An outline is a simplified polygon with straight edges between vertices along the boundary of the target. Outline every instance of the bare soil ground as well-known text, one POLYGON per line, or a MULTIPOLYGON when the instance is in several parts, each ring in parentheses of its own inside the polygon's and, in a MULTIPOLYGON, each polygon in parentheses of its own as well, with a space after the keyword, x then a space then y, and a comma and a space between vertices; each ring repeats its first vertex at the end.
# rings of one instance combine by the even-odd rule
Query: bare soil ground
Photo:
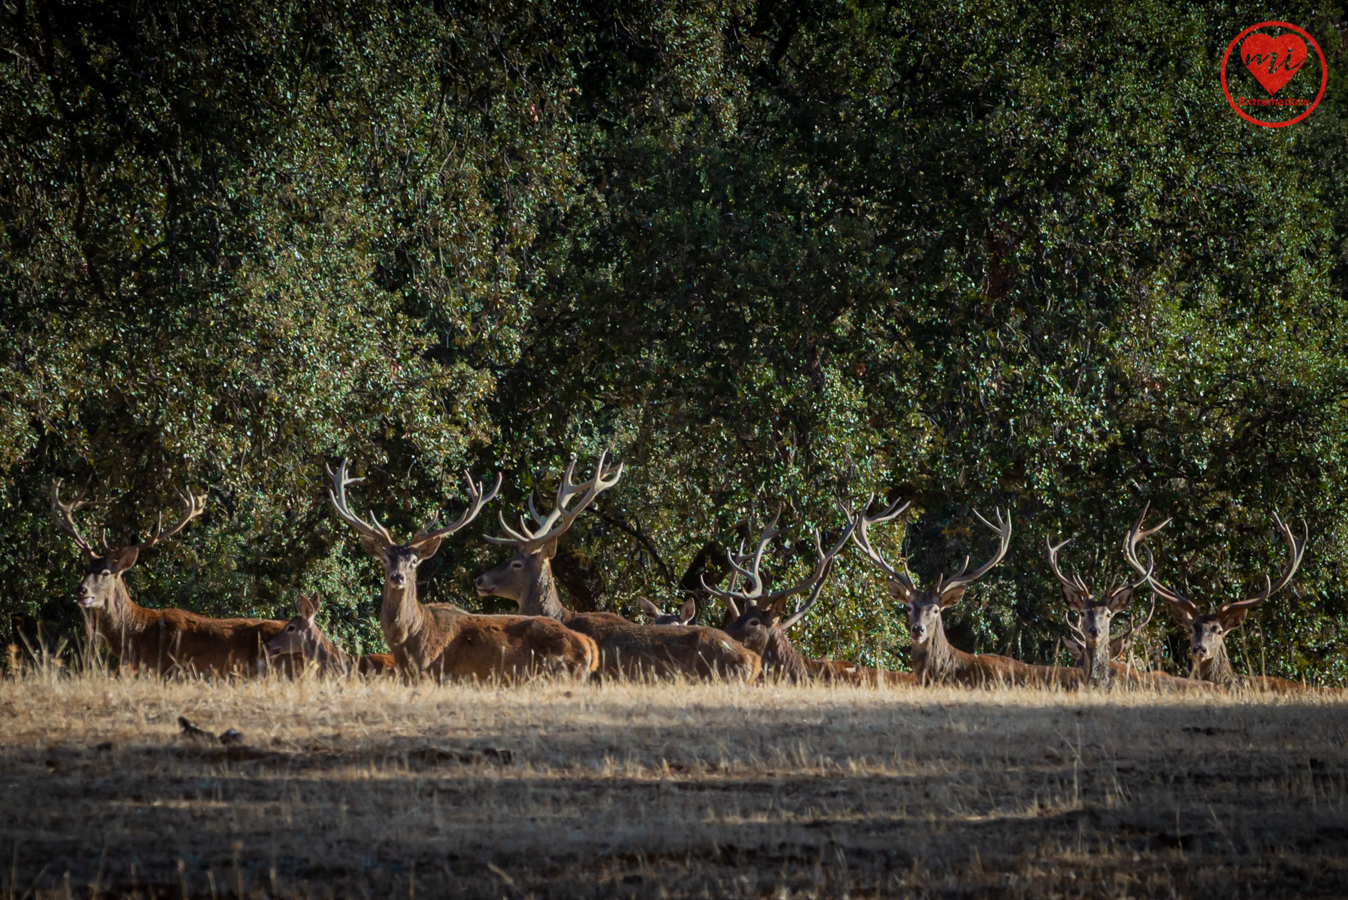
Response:
POLYGON ((0 897, 416 897, 1191 897, 1348 896, 1348 720, 1341 696, 1180 698, 1145 694, 715 685, 408 686, 360 681, 162 682, 47 670, 0 682, 0 897), (182 735, 179 716, 214 734, 235 728, 242 738, 233 745, 182 735))

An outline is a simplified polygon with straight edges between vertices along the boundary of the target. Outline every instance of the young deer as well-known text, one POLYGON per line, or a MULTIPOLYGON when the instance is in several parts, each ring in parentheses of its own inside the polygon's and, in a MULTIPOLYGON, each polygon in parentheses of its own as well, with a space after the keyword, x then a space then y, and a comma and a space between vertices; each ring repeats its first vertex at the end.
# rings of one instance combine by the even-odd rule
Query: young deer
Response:
POLYGON ((997 525, 993 525, 975 511, 976 519, 999 536, 999 547, 992 557, 973 572, 968 573, 968 558, 959 574, 949 579, 939 577, 932 591, 917 589, 906 567, 901 572, 890 565, 869 541, 869 527, 897 519, 909 508, 909 503, 897 504, 875 516, 867 516, 865 507, 859 513, 853 538, 864 554, 888 576, 888 588, 892 596, 906 605, 912 648, 914 673, 924 683, 984 686, 1007 684, 1071 685, 1080 681, 1080 671, 1063 667, 1032 665, 999 655, 966 653, 951 646, 947 640, 942 623, 942 611, 960 602, 968 586, 1000 562, 1009 548, 1011 529, 1010 515, 1004 523, 999 510, 996 515, 997 525))
POLYGON ((53 514, 87 559, 85 574, 76 593, 76 603, 90 613, 94 640, 105 644, 127 670, 171 674, 251 675, 257 673, 262 643, 285 627, 280 621, 245 618, 215 619, 177 608, 153 609, 142 607, 131 600, 123 575, 136 564, 140 553, 177 534, 205 510, 205 495, 183 495, 183 517, 165 532, 161 514, 154 536, 145 542, 107 548, 101 555, 81 536, 73 514, 87 504, 84 488, 69 502, 61 501, 59 479, 52 484, 53 514))
POLYGON ((532 529, 522 516, 519 531, 507 525, 502 514, 498 516, 506 537, 487 537, 491 542, 516 548, 514 556, 476 578, 477 591, 481 596, 495 595, 515 601, 523 615, 558 620, 571 629, 591 637, 599 646, 604 674, 639 678, 681 676, 693 678, 726 677, 754 679, 762 668, 757 656, 729 639, 722 631, 701 626, 639 625, 611 612, 576 613, 562 605, 551 568, 559 537, 567 531, 577 516, 603 491, 616 485, 624 467, 620 464, 614 471, 605 472, 606 453, 600 456, 593 478, 577 486, 573 481, 576 459, 570 460, 557 491, 553 511, 545 516, 538 511, 530 494, 527 511, 538 527, 532 529))
MULTIPOLYGON (((1077 624, 1067 622, 1080 650, 1080 662, 1088 687, 1108 688, 1116 671, 1113 660, 1140 627, 1135 621, 1125 634, 1116 639, 1111 639, 1111 625, 1113 617, 1125 611, 1131 603, 1135 590, 1147 583, 1152 573, 1154 562, 1148 549, 1148 565, 1144 568, 1136 561, 1135 547, 1141 536, 1142 518, 1125 536, 1124 555, 1129 564, 1138 570, 1140 577, 1135 583, 1125 580, 1112 586, 1098 599, 1079 574, 1069 579, 1061 573, 1057 554, 1071 539, 1067 539, 1055 545, 1046 537, 1049 566, 1061 586, 1066 604, 1077 613, 1077 624)), ((1118 674, 1127 677, 1127 667, 1120 666, 1118 674)), ((1145 621, 1150 622, 1150 612, 1145 621)))
POLYGON ((765 549, 780 533, 776 527, 781 513, 780 509, 762 533, 753 554, 736 556, 727 551, 727 560, 733 573, 727 589, 712 588, 703 578, 702 587, 723 602, 732 621, 725 628, 726 633, 760 656, 767 676, 794 681, 832 681, 878 685, 885 684, 915 683, 916 678, 908 673, 883 671, 833 659, 816 660, 808 658, 794 646, 787 635, 787 630, 802 620, 814 605, 831 571, 835 558, 850 539, 856 523, 850 520, 838 543, 825 553, 818 532, 814 534, 817 562, 810 574, 796 584, 778 591, 767 592, 760 570, 765 549), (807 590, 811 591, 805 602, 794 613, 786 614, 786 600, 807 590), (737 589, 741 580, 748 586, 744 590, 737 589))
POLYGON ((646 598, 642 597, 637 599, 642 609, 655 625, 690 625, 696 617, 697 613, 696 601, 692 599, 687 600, 682 606, 678 613, 666 614, 654 603, 646 598))
MULTIPOLYGON (((1221 605, 1215 612, 1200 614, 1198 607, 1176 591, 1161 584, 1152 576, 1150 585, 1166 603, 1175 619, 1189 631, 1194 668, 1193 675, 1200 680, 1225 688, 1240 686, 1260 690, 1285 693, 1300 692, 1309 689, 1304 685, 1280 677, 1238 675, 1232 667, 1224 643, 1226 635, 1240 625, 1251 610, 1259 606, 1269 597, 1289 585, 1303 558, 1308 538, 1308 530, 1303 521, 1303 537, 1299 542, 1275 512, 1273 519, 1288 548, 1288 560, 1277 582, 1272 585, 1266 575, 1263 590, 1252 591, 1241 601, 1221 605)), ((1168 519, 1146 532, 1144 536, 1156 533, 1172 520, 1168 519)))
POLYGON ((497 676, 512 679, 542 671, 587 675, 598 666, 598 653, 594 641, 555 622, 522 616, 474 615, 450 603, 421 603, 417 598, 417 565, 435 555, 443 539, 469 524, 500 489, 500 477, 488 493, 466 473, 470 504, 454 524, 435 530, 438 513, 406 544, 398 544, 384 527, 373 519, 367 522, 350 510, 345 488, 364 479, 349 477, 345 459, 336 473, 326 470, 333 485, 328 494, 337 514, 358 533, 364 550, 383 564, 385 576, 379 621, 399 673, 408 680, 427 675, 439 679, 489 679, 497 676))
MULTIPOLYGON (((280 633, 266 642, 264 646, 267 662, 273 665, 288 657, 315 663, 322 674, 346 674, 352 670, 352 659, 326 636, 315 620, 323 603, 317 592, 310 595, 301 593, 298 598, 298 614, 289 621, 280 633)), ((395 673, 395 664, 392 654, 368 654, 360 657, 355 663, 355 670, 363 675, 383 675, 395 673)))

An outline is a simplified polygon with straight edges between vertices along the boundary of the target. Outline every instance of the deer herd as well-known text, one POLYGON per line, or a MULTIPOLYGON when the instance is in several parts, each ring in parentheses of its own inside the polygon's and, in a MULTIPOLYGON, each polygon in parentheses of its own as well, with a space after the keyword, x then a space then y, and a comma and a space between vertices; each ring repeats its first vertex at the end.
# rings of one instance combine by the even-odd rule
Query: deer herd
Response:
POLYGON ((350 477, 347 462, 328 472, 332 508, 357 534, 362 548, 383 565, 384 578, 379 622, 390 653, 352 658, 325 636, 316 621, 322 602, 316 594, 298 597, 298 614, 288 622, 248 618, 216 619, 179 609, 149 609, 133 602, 123 577, 144 551, 177 534, 205 510, 205 496, 182 494, 182 515, 169 529, 160 521, 149 541, 97 550, 82 536, 74 514, 87 504, 87 487, 65 502, 59 481, 52 483, 53 515, 88 560, 75 600, 88 613, 93 635, 128 670, 163 674, 241 675, 312 667, 323 673, 396 674, 406 680, 516 680, 543 673, 576 677, 818 681, 872 685, 935 684, 969 686, 1124 687, 1193 692, 1240 686, 1288 693, 1308 689, 1286 679, 1236 674, 1225 649, 1224 638, 1267 598, 1289 585, 1304 556, 1307 532, 1299 539, 1275 514, 1274 522, 1287 547, 1287 561, 1277 581, 1208 613, 1156 578, 1155 560, 1145 541, 1169 522, 1144 529, 1147 509, 1124 537, 1123 561, 1134 574, 1097 594, 1080 575, 1063 575, 1058 554, 1069 541, 1046 540, 1048 566, 1061 587, 1069 621, 1065 645, 1079 663, 1072 667, 1029 664, 1006 656, 962 652, 948 642, 942 612, 960 602, 971 585, 1003 560, 1012 535, 1010 514, 975 518, 997 537, 997 549, 980 565, 920 588, 906 565, 896 569, 872 543, 872 529, 900 519, 910 506, 905 502, 871 515, 869 502, 856 513, 844 506, 840 535, 826 548, 814 532, 815 566, 799 581, 772 591, 762 570, 765 554, 779 536, 780 508, 749 551, 727 552, 728 580, 724 586, 701 583, 726 609, 721 628, 693 625, 698 609, 691 599, 674 615, 642 598, 650 624, 637 623, 610 612, 576 612, 563 605, 551 567, 559 539, 602 492, 618 484, 624 466, 609 468, 602 454, 590 480, 575 483, 575 458, 567 465, 549 513, 539 511, 531 494, 517 528, 498 513, 501 535, 486 537, 514 554, 475 579, 478 595, 509 599, 519 607, 516 615, 478 615, 450 603, 422 603, 417 595, 417 567, 436 553, 441 543, 471 523, 502 487, 499 475, 490 489, 467 474, 468 506, 454 523, 442 526, 436 516, 403 544, 373 517, 365 519, 353 512, 346 490, 363 479, 350 477), (912 673, 892 672, 829 659, 811 659, 793 645, 787 634, 814 606, 840 553, 852 544, 887 578, 889 594, 905 606, 912 643, 912 673), (1158 596, 1189 634, 1194 669, 1188 678, 1139 669, 1125 661, 1130 641, 1151 618, 1158 596), (1111 635, 1113 619, 1131 608, 1134 593, 1145 586, 1152 594, 1150 609, 1122 634, 1111 635), (803 597, 795 610, 787 602, 803 597))

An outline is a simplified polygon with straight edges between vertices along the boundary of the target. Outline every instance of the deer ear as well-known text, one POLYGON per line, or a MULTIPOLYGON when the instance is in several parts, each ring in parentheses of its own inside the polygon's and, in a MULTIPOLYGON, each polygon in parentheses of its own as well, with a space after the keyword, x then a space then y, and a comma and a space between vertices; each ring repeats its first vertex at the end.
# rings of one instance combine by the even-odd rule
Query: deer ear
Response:
POLYGON ((366 535, 360 536, 360 543, 363 549, 371 556, 382 561, 384 557, 382 547, 378 541, 366 535))
POLYGON ((640 606, 647 616, 654 619, 662 615, 661 609, 648 599, 644 597, 639 597, 638 600, 640 606))
POLYGON ((1218 612, 1218 620, 1226 632, 1234 629, 1242 623, 1250 611, 1249 607, 1231 609, 1227 607, 1222 607, 1218 612))
POLYGON ((538 552, 543 560, 549 560, 555 556, 557 549, 559 536, 552 539, 543 545, 538 552))
POLYGON ((1181 606, 1167 601, 1167 606, 1178 623, 1187 628, 1192 626, 1195 620, 1188 610, 1181 606))
POLYGON ((1078 663, 1083 659, 1084 653, 1084 648, 1073 638, 1069 637, 1064 639, 1064 645, 1070 654, 1078 663))
POLYGON ((135 565, 138 558, 138 547, 131 546, 119 551, 115 551, 109 558, 112 564, 114 571, 119 574, 125 572, 135 565))
POLYGON ((419 562, 430 558, 434 556, 438 550, 442 542, 442 538, 438 537, 433 537, 412 546, 412 550, 419 562))
POLYGON ((966 585, 960 585, 952 589, 942 593, 940 597, 940 608, 943 610, 958 603, 963 598, 966 589, 966 585))
POLYGON ((1106 602, 1109 609, 1114 613, 1120 612, 1130 603, 1135 589, 1131 587, 1124 586, 1108 598, 1106 602))
POLYGON ((910 603, 916 591, 902 582, 892 578, 887 581, 887 588, 892 598, 906 604, 910 603))
POLYGON ((298 604, 300 615, 311 623, 319 612, 321 601, 317 593, 311 595, 301 593, 299 597, 298 604))
POLYGON ((681 608, 681 618, 684 623, 688 623, 695 619, 697 615, 697 606, 695 600, 689 598, 681 608))

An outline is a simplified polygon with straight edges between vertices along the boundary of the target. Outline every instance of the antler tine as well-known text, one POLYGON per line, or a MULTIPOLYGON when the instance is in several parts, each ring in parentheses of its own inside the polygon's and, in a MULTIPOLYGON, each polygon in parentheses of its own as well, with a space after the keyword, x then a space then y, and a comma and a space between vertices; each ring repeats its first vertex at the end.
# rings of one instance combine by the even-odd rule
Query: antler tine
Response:
POLYGON ((360 534, 375 540, 385 546, 393 546, 395 543, 387 529, 375 519, 369 522, 362 519, 350 510, 345 491, 349 485, 363 482, 365 478, 353 478, 349 476, 349 459, 344 458, 335 474, 325 462, 325 470, 332 484, 328 491, 330 499, 338 515, 360 534))
POLYGON ((1066 602, 1073 608, 1079 610, 1084 609, 1085 601, 1091 594, 1078 573, 1071 580, 1061 573, 1057 553, 1073 539, 1069 538, 1057 544, 1053 544, 1050 538, 1046 534, 1046 544, 1050 569, 1066 590, 1065 595, 1066 602))
POLYGON ((1289 559, 1276 583, 1272 583, 1266 574, 1264 578, 1265 584, 1263 590, 1249 595, 1245 600, 1225 605, 1220 608, 1221 613, 1256 607, 1270 596, 1287 586, 1298 569, 1304 555, 1309 536, 1308 527, 1303 519, 1303 538, 1299 543, 1291 530, 1275 512, 1273 516, 1275 525, 1287 544, 1289 552, 1289 559))
MULTIPOLYGON (((1080 645, 1084 648, 1086 644, 1085 634, 1081 631, 1079 624, 1074 624, 1071 620, 1071 611, 1064 611, 1064 620, 1071 634, 1080 645)), ((1080 615, 1078 615, 1078 623, 1080 620, 1080 615)))
MULTIPOLYGON (((947 581, 943 579, 938 585, 936 590, 937 594, 974 582, 1001 561, 1009 550, 1012 528, 1011 515, 1008 509, 1005 521, 999 508, 994 511, 997 524, 995 526, 974 509, 974 515, 982 524, 999 536, 999 547, 995 554, 986 562, 971 573, 965 574, 964 569, 958 574, 947 581)), ((965 570, 968 563, 966 559, 965 570)))
POLYGON ((56 516, 59 524, 72 538, 77 547, 91 559, 102 558, 81 535, 73 517, 75 512, 89 504, 85 499, 89 485, 87 484, 77 492, 72 500, 67 503, 61 501, 60 494, 61 480, 57 479, 52 481, 53 512, 56 516))
POLYGON ((868 530, 871 525, 889 522, 902 515, 911 505, 911 501, 905 502, 897 501, 888 509, 876 516, 869 516, 865 513, 871 503, 869 499, 867 505, 861 509, 855 520, 855 527, 852 531, 853 539, 865 555, 891 578, 914 590, 914 583, 905 563, 903 572, 896 570, 870 542, 868 530))
POLYGON ((457 521, 446 527, 431 531, 427 530, 438 520, 439 512, 432 518, 411 541, 412 545, 454 534, 475 519, 485 505, 495 498, 502 484, 502 476, 499 472, 492 490, 483 494, 484 482, 475 483, 469 471, 465 469, 464 474, 468 487, 468 505, 457 521))
MULTIPOLYGON (((852 537, 858 523, 854 520, 849 520, 848 525, 838 542, 826 554, 823 551, 818 530, 813 533, 818 557, 815 567, 807 577, 792 587, 773 592, 767 596, 771 605, 778 605, 787 598, 813 587, 818 583, 822 583, 826 570, 830 569, 835 558, 852 537)), ((808 610, 809 604, 793 615, 789 621, 783 624, 784 628, 798 621, 808 610)))
MULTIPOLYGON (((1140 575, 1145 571, 1137 557, 1136 552, 1137 545, 1152 535, 1157 533, 1172 521, 1169 517, 1157 526, 1144 530, 1142 527, 1149 510, 1149 502, 1148 502, 1133 527, 1126 533, 1124 545, 1124 554, 1125 560, 1131 568, 1140 575)), ((1142 583, 1138 582, 1134 587, 1142 583)))
POLYGON ((199 516, 206 510, 206 494, 195 495, 189 487, 186 493, 178 492, 184 511, 183 517, 165 533, 163 529, 162 519, 163 513, 159 513, 155 534, 147 541, 136 544, 127 545, 141 551, 151 548, 166 539, 173 537, 195 518, 199 516))
POLYGON ((500 544, 513 544, 523 549, 540 547, 565 533, 579 514, 592 504, 599 494, 617 484, 626 464, 621 462, 607 479, 604 470, 607 454, 605 450, 599 458, 594 475, 590 480, 578 485, 572 481, 577 459, 572 457, 565 470, 556 494, 554 508, 545 518, 538 512, 532 493, 527 501, 529 514, 540 524, 532 530, 521 517, 521 531, 516 531, 505 524, 503 516, 498 517, 508 538, 488 537, 490 541, 500 544), (567 505, 576 494, 582 495, 577 503, 568 509, 567 505))
POLYGON ((724 600, 732 597, 751 602, 761 597, 763 593, 763 584, 760 573, 761 561, 766 548, 781 532, 776 529, 782 510, 780 505, 777 512, 765 528, 756 544, 753 554, 746 558, 742 541, 738 561, 730 550, 726 551, 727 561, 732 570, 730 587, 724 590, 710 587, 703 582, 705 589, 724 600), (744 591, 736 590, 736 581, 742 577, 750 586, 744 591), (740 564, 747 561, 751 564, 747 570, 740 564))
MULTIPOLYGON (((1159 532, 1173 520, 1168 518, 1156 526, 1143 531, 1142 526, 1149 509, 1149 503, 1144 506, 1143 513, 1125 538, 1125 559, 1134 570, 1140 573, 1144 570, 1136 556, 1136 547, 1138 543, 1159 532)), ((1199 612, 1195 604, 1172 589, 1167 587, 1156 579, 1153 571, 1147 580, 1152 590, 1168 603, 1184 611, 1192 617, 1197 617, 1199 612)))
POLYGON ((823 586, 832 570, 834 563, 834 558, 830 557, 820 573, 820 577, 816 579, 804 604, 794 613, 780 624, 783 630, 788 629, 805 617, 816 602, 821 593, 823 586))
MULTIPOLYGON (((1146 616, 1141 622, 1135 623, 1130 623, 1128 630, 1121 636, 1117 640, 1121 649, 1120 652, 1127 647, 1136 632, 1146 627, 1151 621, 1155 611, 1157 594, 1153 591, 1148 612, 1146 616)), ((1118 652, 1111 655, 1118 656, 1118 652)))

